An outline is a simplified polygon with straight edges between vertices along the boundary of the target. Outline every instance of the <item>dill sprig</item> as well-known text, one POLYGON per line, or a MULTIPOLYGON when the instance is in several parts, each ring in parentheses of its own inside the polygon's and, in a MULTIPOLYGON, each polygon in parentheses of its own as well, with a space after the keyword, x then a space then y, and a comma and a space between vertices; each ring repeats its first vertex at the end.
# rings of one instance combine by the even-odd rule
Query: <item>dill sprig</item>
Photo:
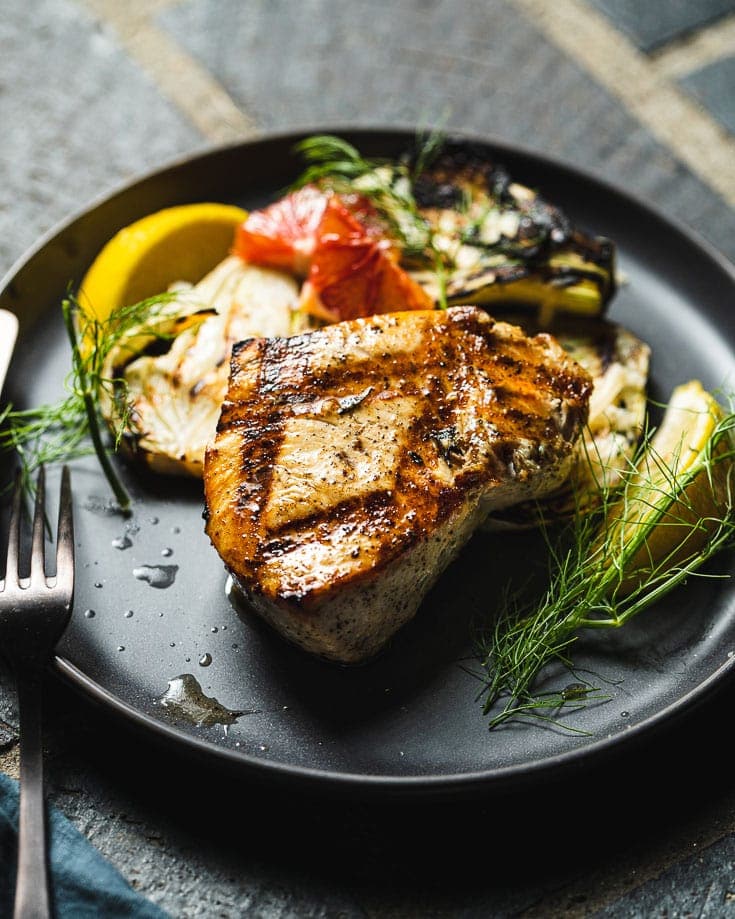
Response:
POLYGON ((477 648, 482 668, 484 714, 490 715, 489 728, 526 716, 556 724, 555 716, 567 705, 577 706, 601 697, 598 688, 588 684, 574 684, 575 692, 534 692, 534 686, 542 670, 556 661, 573 672, 570 650, 584 629, 618 629, 694 575, 705 576, 699 569, 714 556, 735 543, 735 413, 729 411, 717 421, 693 464, 683 467, 684 443, 666 460, 654 448, 655 437, 648 437, 617 490, 602 487, 600 504, 591 512, 587 503, 579 508, 570 525, 554 538, 544 531, 549 554, 549 583, 540 601, 523 602, 518 596, 506 596, 494 625, 478 631, 477 648))
POLYGON ((295 150, 309 164, 290 187, 299 188, 307 184, 322 184, 323 180, 340 178, 348 181, 352 181, 381 167, 391 165, 388 159, 367 159, 350 143, 335 135, 315 135, 304 139, 295 145, 295 150))
POLYGON ((291 188, 299 188, 310 183, 326 187, 338 194, 359 194, 369 199, 387 226, 388 231, 400 244, 405 258, 420 258, 433 264, 442 254, 434 248, 432 231, 428 222, 420 212, 413 193, 413 183, 419 172, 424 170, 441 149, 444 140, 440 134, 433 132, 417 138, 416 149, 411 156, 397 161, 366 158, 350 143, 335 135, 315 135, 300 141, 294 149, 308 164, 291 188))
POLYGON ((125 433, 132 429, 133 423, 125 380, 108 370, 108 357, 132 333, 156 338, 166 337, 168 333, 160 321, 175 295, 167 293, 115 310, 106 319, 99 319, 85 309, 70 291, 61 305, 65 328, 71 344, 71 368, 63 384, 67 394, 58 401, 28 409, 16 409, 10 404, 0 412, 0 452, 15 451, 20 462, 22 480, 26 490, 31 491, 35 472, 42 465, 72 460, 95 452, 121 511, 129 513, 130 497, 111 462, 101 423, 101 400, 106 399, 111 408, 112 451, 117 450, 125 433))

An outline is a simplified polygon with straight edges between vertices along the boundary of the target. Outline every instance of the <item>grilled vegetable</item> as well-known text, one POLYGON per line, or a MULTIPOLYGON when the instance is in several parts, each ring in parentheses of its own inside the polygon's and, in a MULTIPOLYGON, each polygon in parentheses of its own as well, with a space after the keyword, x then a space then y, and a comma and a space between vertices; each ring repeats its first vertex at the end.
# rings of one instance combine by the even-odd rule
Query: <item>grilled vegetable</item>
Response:
MULTIPOLYGON (((205 448, 215 429, 227 386, 231 348, 235 342, 255 336, 287 336, 305 327, 303 317, 294 310, 298 297, 298 285, 290 276, 278 271, 251 266, 234 256, 226 258, 196 286, 183 288, 165 308, 175 326, 157 337, 146 327, 143 334, 134 328, 109 354, 105 377, 123 382, 124 397, 131 421, 123 435, 123 444, 129 452, 158 472, 201 475, 205 448), (198 318, 194 324, 187 317, 198 318)), ((116 429, 117 407, 113 398, 103 399, 102 411, 111 428, 116 429)))
POLYGON ((593 316, 602 314, 616 290, 615 247, 609 239, 593 236, 575 226, 563 212, 529 188, 513 181, 501 165, 488 161, 485 150, 464 142, 445 143, 428 164, 423 150, 399 162, 369 161, 343 140, 327 136, 308 139, 298 147, 310 164, 298 182, 316 182, 339 193, 356 192, 371 199, 386 221, 386 230, 403 247, 403 263, 439 305, 472 304, 493 305, 493 310, 523 304, 535 309, 545 325, 556 312, 593 316))

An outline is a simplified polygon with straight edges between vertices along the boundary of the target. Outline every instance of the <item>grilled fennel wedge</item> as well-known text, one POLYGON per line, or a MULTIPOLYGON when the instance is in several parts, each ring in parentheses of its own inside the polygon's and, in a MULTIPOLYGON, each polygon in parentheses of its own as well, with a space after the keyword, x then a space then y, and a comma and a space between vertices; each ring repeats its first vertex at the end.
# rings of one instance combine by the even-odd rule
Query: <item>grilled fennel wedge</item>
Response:
MULTIPOLYGON (((130 423, 123 434, 122 445, 126 452, 156 472, 201 476, 206 445, 214 434, 227 387, 232 344, 253 337, 288 336, 304 329, 306 320, 295 309, 298 298, 298 282, 282 272, 248 265, 235 256, 228 256, 194 286, 180 286, 158 320, 160 334, 151 334, 150 327, 132 331, 109 353, 104 377, 121 382, 121 397, 128 403, 130 423)), ((114 430, 119 409, 111 397, 101 399, 102 415, 114 430)))
POLYGON ((542 325, 547 325, 556 312, 587 316, 602 315, 617 289, 615 244, 609 239, 591 234, 574 225, 564 212, 530 188, 512 180, 504 166, 489 160, 484 147, 464 141, 446 141, 428 156, 420 149, 398 161, 369 161, 341 138, 319 135, 297 145, 309 165, 296 185, 312 182, 339 193, 357 192, 369 198, 386 222, 388 234, 393 236, 402 252, 402 264, 440 305, 470 304, 493 307, 491 313, 521 305, 540 317, 542 325))

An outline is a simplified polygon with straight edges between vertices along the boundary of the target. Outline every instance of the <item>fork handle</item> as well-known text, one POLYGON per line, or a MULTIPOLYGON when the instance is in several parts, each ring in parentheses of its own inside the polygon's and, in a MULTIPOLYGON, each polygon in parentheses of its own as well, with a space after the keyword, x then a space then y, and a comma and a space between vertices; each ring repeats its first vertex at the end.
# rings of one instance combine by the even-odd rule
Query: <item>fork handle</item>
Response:
POLYGON ((46 845, 46 814, 44 788, 42 740, 42 702, 43 672, 38 668, 19 676, 18 683, 20 738, 20 791, 18 855, 18 865, 14 909, 14 919, 47 919, 51 916, 46 845))

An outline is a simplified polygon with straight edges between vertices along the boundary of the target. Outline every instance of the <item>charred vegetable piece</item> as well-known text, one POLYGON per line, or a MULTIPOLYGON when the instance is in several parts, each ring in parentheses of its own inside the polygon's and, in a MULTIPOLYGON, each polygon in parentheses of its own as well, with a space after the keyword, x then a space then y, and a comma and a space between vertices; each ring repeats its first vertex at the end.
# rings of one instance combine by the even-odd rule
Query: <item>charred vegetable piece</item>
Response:
MULTIPOLYGON (((412 188, 419 212, 431 227, 433 247, 446 257, 444 295, 448 304, 471 302, 484 305, 526 304, 538 307, 544 323, 557 312, 594 316, 602 313, 616 290, 614 244, 608 239, 590 235, 572 224, 567 215, 529 188, 513 181, 502 166, 486 161, 481 152, 465 146, 451 146, 427 169, 416 178, 412 188)), ((431 291, 431 272, 414 275, 431 291)), ((433 281, 433 294, 439 297, 438 280, 433 281)))
MULTIPOLYGON (((157 472, 201 476, 206 445, 213 436, 226 390, 232 344, 253 336, 287 336, 305 328, 305 317, 295 311, 298 299, 298 286, 291 276, 277 270, 248 265, 235 256, 228 257, 195 286, 182 289, 166 308, 173 326, 158 337, 133 328, 109 354, 105 377, 120 381, 132 424, 123 432, 123 443, 128 452, 157 472)), ((112 428, 116 428, 117 410, 114 400, 102 399, 102 413, 112 428)))

